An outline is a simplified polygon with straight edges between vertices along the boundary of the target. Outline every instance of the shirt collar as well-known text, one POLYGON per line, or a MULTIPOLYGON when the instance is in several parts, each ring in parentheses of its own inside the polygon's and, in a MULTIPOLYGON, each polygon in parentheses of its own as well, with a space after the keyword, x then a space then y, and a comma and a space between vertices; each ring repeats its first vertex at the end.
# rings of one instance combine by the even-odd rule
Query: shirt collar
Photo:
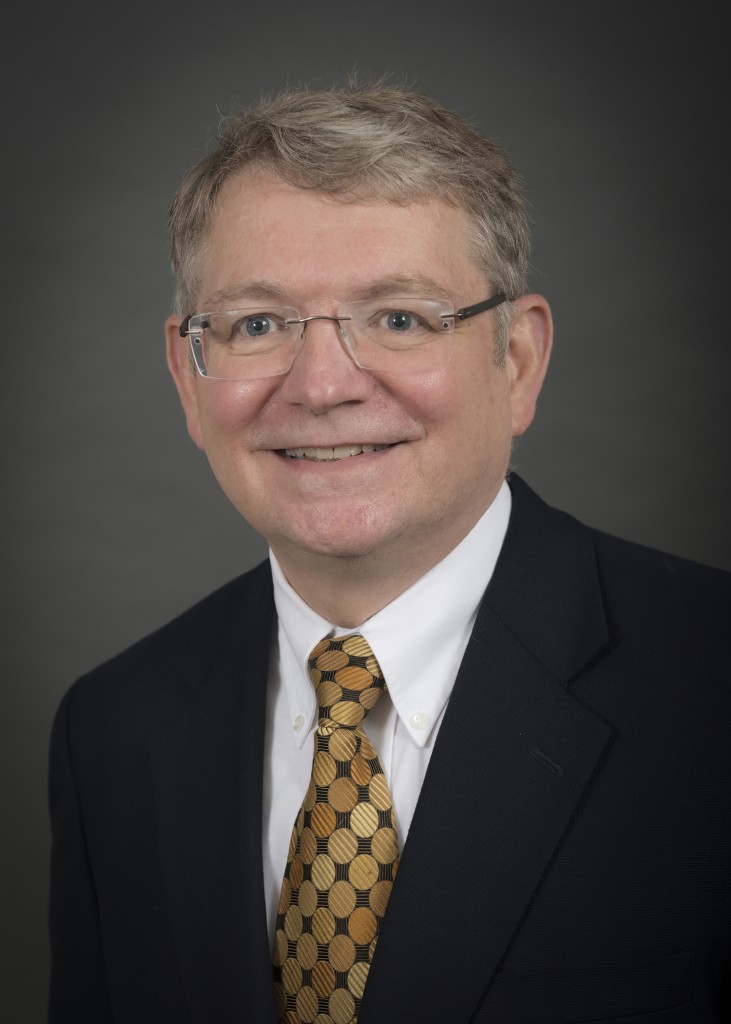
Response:
POLYGON ((475 620, 479 604, 493 572, 507 529, 511 505, 510 489, 505 481, 493 502, 467 536, 447 556, 399 596, 356 629, 337 628, 308 606, 288 583, 274 555, 270 552, 278 626, 280 666, 293 721, 302 716, 307 727, 294 732, 295 742, 301 747, 314 724, 317 706, 306 664, 311 650, 324 636, 361 632, 372 648, 382 669, 395 710, 415 745, 424 747, 447 702, 475 620))

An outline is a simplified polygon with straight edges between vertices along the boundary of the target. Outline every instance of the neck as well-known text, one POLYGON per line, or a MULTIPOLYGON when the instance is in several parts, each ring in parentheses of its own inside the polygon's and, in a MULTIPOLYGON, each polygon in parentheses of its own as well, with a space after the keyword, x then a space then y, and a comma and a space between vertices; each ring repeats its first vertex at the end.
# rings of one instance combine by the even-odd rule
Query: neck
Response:
POLYGON ((417 555, 408 559, 403 557, 403 551, 379 550, 356 556, 336 556, 319 554, 272 545, 272 549, 287 580, 300 597, 317 613, 335 625, 346 628, 356 628, 395 599, 450 553, 466 535, 467 531, 461 536, 445 538, 441 545, 427 544, 419 545, 417 555))

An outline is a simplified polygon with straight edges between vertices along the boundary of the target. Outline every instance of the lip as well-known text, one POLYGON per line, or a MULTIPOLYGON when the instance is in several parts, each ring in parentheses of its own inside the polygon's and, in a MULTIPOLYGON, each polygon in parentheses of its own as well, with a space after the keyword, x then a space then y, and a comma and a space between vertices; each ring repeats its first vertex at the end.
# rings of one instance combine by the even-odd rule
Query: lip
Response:
POLYGON ((365 455, 377 453, 391 448, 394 444, 384 443, 350 443, 332 446, 299 446, 277 450, 279 454, 294 461, 313 463, 335 463, 345 461, 365 455))

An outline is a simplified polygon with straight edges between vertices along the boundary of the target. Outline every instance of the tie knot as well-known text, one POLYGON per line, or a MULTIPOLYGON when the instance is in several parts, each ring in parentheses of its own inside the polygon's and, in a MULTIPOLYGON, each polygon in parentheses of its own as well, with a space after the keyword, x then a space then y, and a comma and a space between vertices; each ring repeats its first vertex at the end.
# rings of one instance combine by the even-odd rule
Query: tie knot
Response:
POLYGON ((310 676, 316 691, 319 708, 318 717, 348 728, 356 728, 377 701, 384 689, 384 680, 379 664, 366 640, 359 633, 337 638, 326 638, 319 642, 311 653, 308 663, 310 676))

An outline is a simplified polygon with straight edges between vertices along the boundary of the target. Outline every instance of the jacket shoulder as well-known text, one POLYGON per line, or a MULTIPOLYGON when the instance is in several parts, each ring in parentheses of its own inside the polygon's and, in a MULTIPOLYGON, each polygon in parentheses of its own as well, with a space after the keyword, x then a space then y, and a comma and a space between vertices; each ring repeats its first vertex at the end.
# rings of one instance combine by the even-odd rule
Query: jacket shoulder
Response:
POLYGON ((562 541, 571 546, 590 543, 595 551, 597 563, 605 580, 616 582, 626 581, 632 587, 659 587, 667 584, 673 589, 675 598, 682 590, 694 599, 704 594, 711 600, 729 600, 731 593, 731 573, 647 546, 623 539, 586 525, 569 514, 548 505, 530 489, 520 477, 511 473, 510 482, 516 515, 523 525, 527 524, 531 534, 538 536, 542 546, 562 550, 562 541))
POLYGON ((664 662, 668 670, 692 672, 695 677, 706 670, 715 675, 724 664, 729 669, 728 624, 731 619, 731 573, 592 530, 598 568, 607 608, 616 627, 624 637, 635 637, 639 645, 655 651, 656 661, 664 662))
POLYGON ((514 504, 509 531, 488 593, 517 633, 521 622, 526 639, 548 649, 567 631, 571 622, 593 623, 595 636, 604 631, 608 645, 622 648, 640 664, 664 662, 674 673, 694 664, 695 668, 728 664, 728 623, 731 610, 731 573, 604 533, 585 525, 568 514, 547 505, 514 473, 510 478, 514 504))
POLYGON ((100 721, 100 717, 139 715, 150 725, 170 717, 191 700, 206 681, 235 651, 238 656, 248 645, 269 646, 274 609, 270 567, 266 560, 247 573, 230 581, 161 627, 79 678, 65 694, 57 714, 61 717, 72 714, 76 720, 100 721))

